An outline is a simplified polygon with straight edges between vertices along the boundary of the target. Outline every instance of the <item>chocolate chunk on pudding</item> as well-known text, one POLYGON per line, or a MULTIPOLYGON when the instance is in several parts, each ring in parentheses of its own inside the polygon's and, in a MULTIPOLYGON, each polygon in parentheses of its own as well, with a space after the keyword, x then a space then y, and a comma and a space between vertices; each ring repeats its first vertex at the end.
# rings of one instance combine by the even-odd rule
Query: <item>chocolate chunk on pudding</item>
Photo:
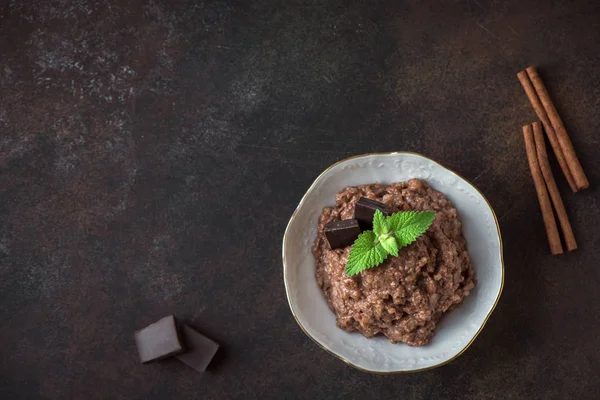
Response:
POLYGON ((357 239, 361 232, 358 221, 355 218, 350 220, 344 220, 331 222, 325 225, 325 234, 331 249, 343 248, 351 244, 357 239))
POLYGON ((376 210, 380 210, 384 216, 389 216, 389 208, 387 204, 374 200, 365 197, 361 197, 355 205, 355 209, 354 216, 358 221, 362 230, 371 230, 373 227, 373 218, 376 210))

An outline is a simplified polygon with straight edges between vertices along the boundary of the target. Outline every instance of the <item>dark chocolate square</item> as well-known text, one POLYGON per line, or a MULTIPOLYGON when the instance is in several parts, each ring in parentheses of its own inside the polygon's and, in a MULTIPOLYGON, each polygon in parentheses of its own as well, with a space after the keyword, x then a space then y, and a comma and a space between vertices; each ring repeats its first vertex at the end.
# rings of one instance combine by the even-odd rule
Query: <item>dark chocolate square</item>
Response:
POLYGON ((179 337, 176 319, 172 316, 168 316, 152 324, 141 330, 137 331, 134 335, 140 360, 144 364, 170 357, 180 353, 185 349, 179 337))
POLYGON ((361 197, 355 206, 355 218, 357 219, 362 230, 371 230, 373 227, 373 218, 376 210, 380 210, 384 216, 389 216, 389 208, 386 204, 370 199, 363 197, 361 197))
POLYGON ((350 220, 344 220, 331 222, 326 224, 324 232, 331 249, 343 248, 353 244, 360 234, 361 232, 358 221, 355 218, 350 220))
POLYGON ((190 326, 183 324, 181 327, 182 336, 187 349, 185 353, 177 355, 176 358, 189 366, 199 372, 205 371, 211 361, 219 348, 219 345, 198 332, 190 326))

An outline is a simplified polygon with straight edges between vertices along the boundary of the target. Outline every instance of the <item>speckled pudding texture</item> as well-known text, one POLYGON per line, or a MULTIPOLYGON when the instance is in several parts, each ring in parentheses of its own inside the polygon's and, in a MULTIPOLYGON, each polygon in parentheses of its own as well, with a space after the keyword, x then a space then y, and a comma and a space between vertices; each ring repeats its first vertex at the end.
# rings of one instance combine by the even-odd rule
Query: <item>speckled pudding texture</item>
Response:
POLYGON ((389 186, 377 183, 345 188, 336 195, 336 203, 334 207, 324 209, 319 219, 317 236, 313 248, 316 264, 316 274, 318 282, 336 316, 337 326, 349 332, 358 331, 368 338, 378 335, 386 335, 392 343, 402 342, 412 346, 421 346, 429 343, 433 336, 437 323, 444 314, 460 304, 473 288, 475 284, 475 273, 469 258, 456 209, 443 194, 433 189, 423 180, 412 179, 407 182, 393 183, 389 186), (324 233, 325 226, 328 222, 353 218, 355 204, 362 196, 388 204, 391 212, 436 210, 436 216, 428 231, 410 245, 400 250, 397 257, 391 255, 379 266, 368 269, 354 276, 346 276, 345 269, 351 246, 334 250, 330 248, 324 233))

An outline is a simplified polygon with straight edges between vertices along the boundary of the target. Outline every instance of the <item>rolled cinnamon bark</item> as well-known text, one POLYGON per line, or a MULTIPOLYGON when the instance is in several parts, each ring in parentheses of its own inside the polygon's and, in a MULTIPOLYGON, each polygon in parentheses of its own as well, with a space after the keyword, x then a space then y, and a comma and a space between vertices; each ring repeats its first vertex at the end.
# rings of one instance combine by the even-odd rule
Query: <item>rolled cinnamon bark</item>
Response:
POLYGON ((527 155, 531 173, 534 183, 540 205, 551 252, 554 255, 563 253, 563 251, 554 215, 542 173, 538 162, 533 134, 531 125, 524 125, 523 130, 527 155))
POLYGON ((558 162, 572 191, 575 192, 578 190, 570 169, 553 127, 539 98, 535 89, 526 71, 521 71, 517 75, 537 115, 544 127, 552 148, 556 156, 558 162))
POLYGON ((529 77, 554 130, 559 144, 563 152, 567 164, 578 190, 584 189, 589 187, 589 182, 584 172, 576 154, 569 136, 559 115, 535 67, 530 65, 526 70, 528 77, 529 77))
POLYGON ((547 155, 542 129, 541 123, 537 121, 533 123, 533 132, 538 162, 545 182, 562 230, 565 243, 567 250, 571 251, 577 248, 577 244, 561 197, 551 170, 547 155))

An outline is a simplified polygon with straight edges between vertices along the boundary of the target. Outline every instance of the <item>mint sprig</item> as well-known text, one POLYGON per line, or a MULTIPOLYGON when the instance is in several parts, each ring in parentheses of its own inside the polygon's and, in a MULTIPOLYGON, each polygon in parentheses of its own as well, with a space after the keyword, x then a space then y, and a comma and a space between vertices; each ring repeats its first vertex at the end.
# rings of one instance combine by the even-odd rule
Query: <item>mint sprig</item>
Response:
POLYGON ((346 274, 350 276, 358 273, 367 268, 371 268, 380 264, 387 258, 388 253, 380 242, 378 242, 377 235, 372 231, 363 231, 355 241, 352 247, 346 267, 346 274))
POLYGON ((373 231, 363 231, 355 241, 351 249, 346 267, 346 275, 351 276, 359 273, 366 269, 380 265, 390 255, 398 256, 399 249, 408 246, 429 229, 435 217, 436 211, 417 212, 413 211, 396 213, 386 218, 380 210, 376 210, 373 220, 373 231))

